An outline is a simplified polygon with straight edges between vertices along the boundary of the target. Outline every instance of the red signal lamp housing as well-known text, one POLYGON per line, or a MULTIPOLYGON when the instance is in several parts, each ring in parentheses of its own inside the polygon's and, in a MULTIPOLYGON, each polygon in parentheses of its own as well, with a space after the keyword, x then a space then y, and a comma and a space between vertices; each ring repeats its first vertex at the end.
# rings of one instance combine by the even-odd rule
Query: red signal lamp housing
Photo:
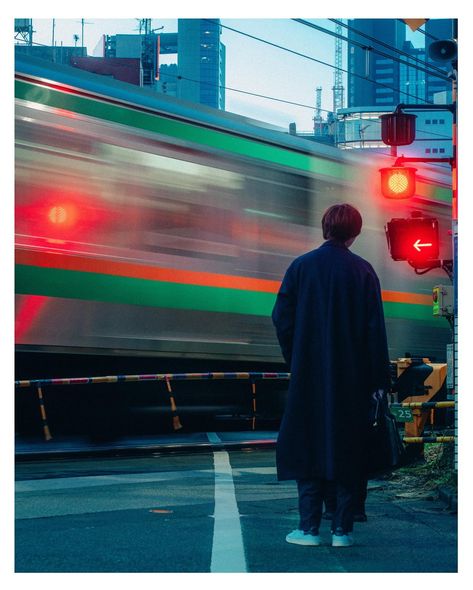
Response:
POLYGON ((415 126, 416 115, 408 114, 397 111, 396 112, 382 115, 378 118, 381 120, 381 134, 383 143, 392 146, 411 145, 415 139, 415 135, 416 125, 415 126))
POLYGON ((381 192, 385 198, 396 199, 404 199, 412 197, 415 193, 416 189, 416 174, 417 168, 405 166, 393 166, 380 169, 381 177, 381 192))
POLYGON ((387 223, 385 228, 389 251, 393 260, 398 261, 409 261, 413 266, 421 268, 429 265, 431 261, 438 258, 439 252, 438 220, 434 218, 415 217, 406 219, 398 218, 393 219, 387 223))

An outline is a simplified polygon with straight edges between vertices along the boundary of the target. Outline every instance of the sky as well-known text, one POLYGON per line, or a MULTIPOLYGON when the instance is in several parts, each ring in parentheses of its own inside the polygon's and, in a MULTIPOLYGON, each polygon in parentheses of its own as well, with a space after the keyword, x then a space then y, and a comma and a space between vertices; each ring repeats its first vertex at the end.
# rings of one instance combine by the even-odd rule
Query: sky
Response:
MULTIPOLYGON (((290 123, 296 123, 298 131, 312 131, 317 85, 322 87, 322 109, 332 110, 333 100, 335 41, 333 37, 287 18, 259 18, 231 19, 221 18, 222 30, 221 42, 226 46, 226 87, 272 97, 304 105, 298 106, 248 95, 228 89, 226 93, 226 110, 270 123, 287 129, 290 123), (327 64, 327 66, 250 38, 224 27, 229 27, 311 57, 327 64)), ((138 18, 111 19, 107 18, 84 18, 84 42, 88 55, 102 56, 102 35, 107 34, 138 34, 138 18)), ((74 46, 74 35, 79 36, 78 47, 82 45, 82 29, 81 18, 54 19, 54 37, 56 45, 74 46)), ((33 42, 41 44, 52 45, 53 18, 33 18, 33 42)), ((152 28, 169 33, 177 31, 177 19, 152 18, 152 28)), ((336 25, 327 19, 307 19, 333 32, 336 25)), ((409 36, 417 46, 423 45, 424 37, 419 33, 409 36)), ((342 68, 346 69, 346 44, 342 42, 343 57, 342 68)), ((347 86, 346 74, 343 74, 343 87, 347 86)), ((165 56, 170 60, 175 61, 175 56, 165 56)), ((151 14, 156 14, 160 10, 154 9, 151 14)))
MULTIPOLYGON (((295 122, 299 131, 312 129, 317 86, 322 86, 322 108, 331 109, 334 72, 331 66, 334 62, 334 38, 288 19, 221 19, 221 24, 327 62, 327 67, 223 28, 221 40, 226 47, 226 87, 269 96, 306 105, 302 107, 247 95, 229 90, 226 91, 226 110, 287 128, 290 122, 295 122)), ((92 19, 88 18, 84 27, 84 40, 89 55, 101 55, 94 50, 100 43, 103 34, 133 33, 138 34, 138 19, 92 19)), ((55 36, 57 44, 74 45, 73 34, 81 35, 81 19, 56 19, 55 36)), ((33 19, 34 42, 50 45, 52 40, 52 19, 33 19)), ((177 19, 164 19, 156 18, 152 20, 152 29, 163 27, 162 32, 177 32, 177 19)), ((335 27, 328 19, 317 22, 332 31, 335 27)))

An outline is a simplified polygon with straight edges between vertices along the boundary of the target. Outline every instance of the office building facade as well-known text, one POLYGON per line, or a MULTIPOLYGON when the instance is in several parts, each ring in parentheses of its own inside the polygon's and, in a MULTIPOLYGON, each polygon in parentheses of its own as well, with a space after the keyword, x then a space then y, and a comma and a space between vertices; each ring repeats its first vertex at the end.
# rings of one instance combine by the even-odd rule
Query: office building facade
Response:
MULTIPOLYGON (((399 102, 400 71, 397 63, 392 60, 369 49, 364 49, 348 42, 348 91, 347 98, 348 108, 363 106, 383 106, 395 104, 399 102)), ((379 39, 395 48, 401 48, 405 40, 405 24, 396 19, 353 19, 348 21, 348 38, 364 45, 373 47, 383 53, 389 53, 389 50, 377 43, 367 39, 358 33, 363 33, 375 39, 379 39)))
POLYGON ((178 19, 178 70, 181 77, 179 81, 179 97, 220 109, 225 110, 225 47, 220 41, 221 29, 219 19, 178 19))
POLYGON ((140 58, 142 67, 142 85, 172 96, 223 110, 225 106, 225 47, 220 41, 221 29, 219 19, 178 19, 178 33, 150 33, 142 35, 121 35, 107 36, 104 41, 104 58, 140 58), (177 64, 160 64, 163 55, 176 55, 177 64))
POLYGON ((451 89, 451 83, 423 70, 428 66, 442 69, 447 74, 448 66, 432 61, 428 55, 428 46, 433 39, 450 39, 452 35, 452 19, 430 19, 424 26, 426 37, 426 47, 415 48, 411 42, 406 40, 406 25, 399 19, 353 19, 348 21, 349 28, 348 39, 364 44, 366 48, 348 43, 348 94, 347 98, 348 108, 363 107, 384 107, 401 103, 420 104, 433 101, 434 94, 451 89), (404 52, 400 54, 376 42, 377 39, 393 48, 404 52), (364 38, 360 33, 368 34, 372 39, 364 38), (396 59, 390 59, 387 55, 391 55, 396 59))

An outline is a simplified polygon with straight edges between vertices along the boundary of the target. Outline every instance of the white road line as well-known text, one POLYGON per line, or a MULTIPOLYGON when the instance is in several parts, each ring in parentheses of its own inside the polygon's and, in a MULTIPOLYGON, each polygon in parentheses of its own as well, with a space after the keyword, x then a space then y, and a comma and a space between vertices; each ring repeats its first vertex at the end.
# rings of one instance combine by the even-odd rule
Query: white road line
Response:
MULTIPOLYGON (((214 531, 210 571, 214 573, 221 572, 231 572, 236 573, 247 572, 247 568, 241 529, 240 516, 236 500, 232 471, 228 453, 224 451, 214 451, 215 479, 215 496, 214 531)), ((207 433, 210 441, 213 433, 207 433)))

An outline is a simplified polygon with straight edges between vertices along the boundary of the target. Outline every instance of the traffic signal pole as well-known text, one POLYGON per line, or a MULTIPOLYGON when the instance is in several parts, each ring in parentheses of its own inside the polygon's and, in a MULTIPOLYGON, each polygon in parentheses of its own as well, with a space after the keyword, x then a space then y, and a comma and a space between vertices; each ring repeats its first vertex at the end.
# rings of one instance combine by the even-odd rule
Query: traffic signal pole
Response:
MULTIPOLYGON (((447 105, 426 104, 422 105, 399 103, 393 113, 380 115, 382 141, 391 147, 391 155, 397 155, 397 146, 411 144, 415 138, 415 115, 407 114, 403 110, 446 110, 452 112, 452 158, 409 158, 399 157, 391 168, 381 168, 381 191, 386 198, 409 198, 415 189, 415 168, 402 166, 406 162, 449 162, 452 174, 452 216, 451 227, 453 260, 440 261, 436 260, 428 261, 421 271, 419 261, 410 261, 405 258, 397 258, 398 260, 405 259, 414 269, 417 274, 423 274, 434 268, 442 267, 448 274, 453 284, 453 317, 449 316, 453 334, 452 342, 447 348, 448 365, 453 369, 447 373, 447 387, 451 393, 449 398, 455 401, 455 469, 457 469, 458 457, 457 437, 458 421, 457 399, 458 395, 458 160, 457 137, 457 99, 458 69, 457 54, 458 20, 453 18, 452 39, 435 41, 429 45, 429 56, 436 61, 451 62, 452 71, 447 74, 452 81, 452 103, 447 105)), ((388 233, 388 245, 390 244, 388 233)))
MULTIPOLYGON (((454 107, 453 113, 452 136, 452 233, 453 267, 454 306, 453 313, 453 373, 452 396, 455 402, 455 460, 454 458, 455 469, 458 470, 458 358, 458 168, 457 135, 457 101, 458 67, 457 56, 452 61, 452 104, 454 107)), ((458 40, 458 22, 456 18, 453 21, 453 39, 458 40)))

